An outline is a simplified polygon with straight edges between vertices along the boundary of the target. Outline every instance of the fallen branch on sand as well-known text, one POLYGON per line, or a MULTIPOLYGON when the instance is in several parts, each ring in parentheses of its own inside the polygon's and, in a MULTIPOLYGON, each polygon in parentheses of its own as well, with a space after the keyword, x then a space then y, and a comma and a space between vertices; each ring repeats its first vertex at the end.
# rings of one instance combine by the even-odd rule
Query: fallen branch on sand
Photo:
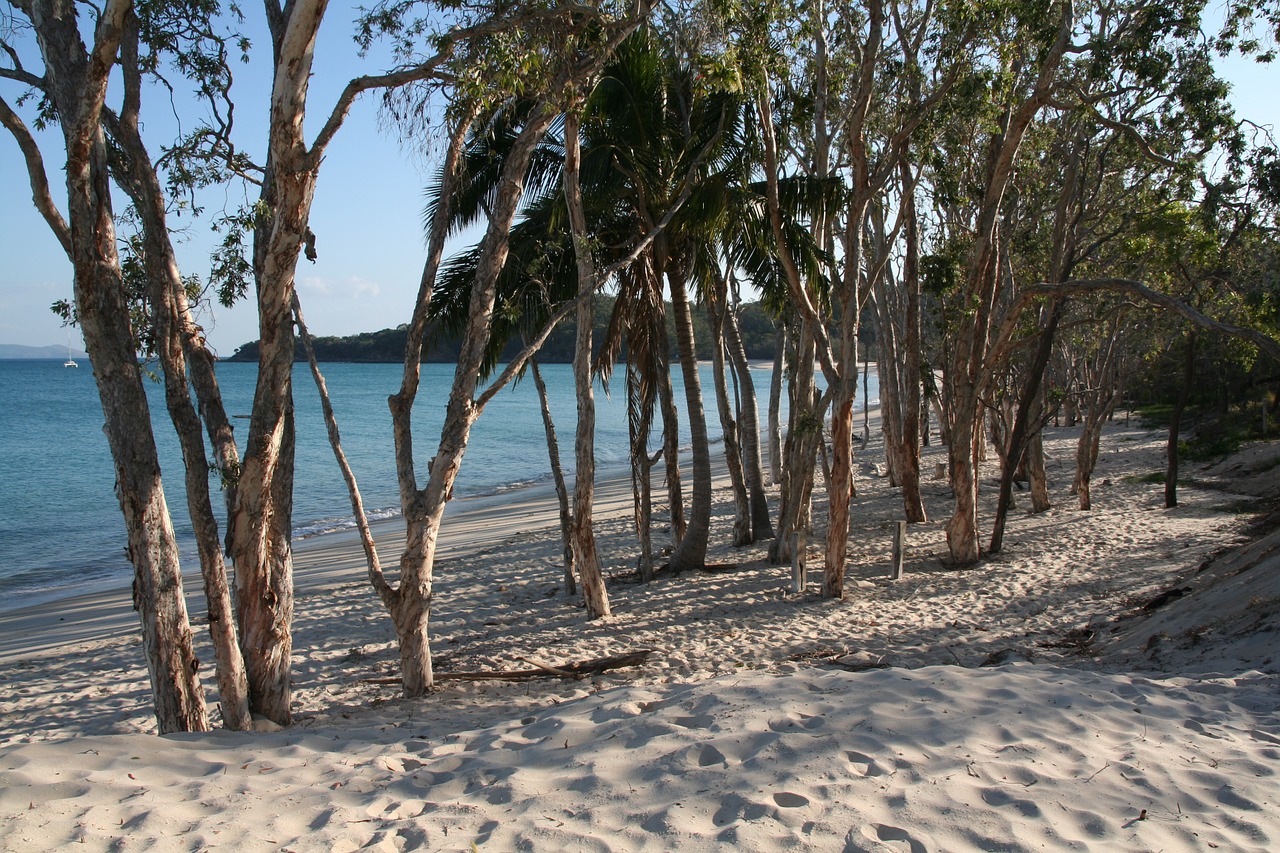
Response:
MULTIPOLYGON (((642 665, 653 652, 647 649, 612 656, 555 666, 530 658, 519 658, 533 665, 535 669, 436 673, 434 677, 436 681, 523 680, 541 677, 554 677, 578 679, 610 670, 642 665)), ((403 681, 400 677, 362 679, 362 683, 377 684, 398 684, 403 681)))

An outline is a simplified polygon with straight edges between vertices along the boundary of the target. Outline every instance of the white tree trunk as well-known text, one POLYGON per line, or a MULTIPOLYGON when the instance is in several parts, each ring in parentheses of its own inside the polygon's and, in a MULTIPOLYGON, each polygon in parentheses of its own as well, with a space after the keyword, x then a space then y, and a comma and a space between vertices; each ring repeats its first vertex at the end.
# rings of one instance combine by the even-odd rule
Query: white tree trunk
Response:
POLYGON ((581 580, 589 620, 610 616, 610 608, 592 525, 595 470, 594 448, 595 410, 591 364, 596 282, 595 266, 587 230, 579 180, 580 155, 579 116, 571 110, 565 117, 565 163, 563 181, 571 226, 578 278, 576 346, 573 363, 578 415, 575 448, 576 467, 571 525, 571 539, 575 560, 581 580))
MULTIPOLYGON (((127 300, 117 250, 105 143, 101 128, 102 111, 109 79, 131 5, 127 0, 108 0, 95 22, 92 53, 85 53, 75 6, 64 0, 38 0, 18 9, 30 18, 45 65, 44 92, 57 111, 67 152, 66 183, 69 215, 64 243, 73 265, 76 308, 97 384, 104 417, 104 428, 115 468, 117 493, 125 523, 129 558, 134 567, 133 600, 140 619, 159 732, 207 731, 208 721, 184 598, 177 546, 164 496, 148 406, 137 363, 127 300)), ((33 175, 33 184, 45 180, 33 175)))

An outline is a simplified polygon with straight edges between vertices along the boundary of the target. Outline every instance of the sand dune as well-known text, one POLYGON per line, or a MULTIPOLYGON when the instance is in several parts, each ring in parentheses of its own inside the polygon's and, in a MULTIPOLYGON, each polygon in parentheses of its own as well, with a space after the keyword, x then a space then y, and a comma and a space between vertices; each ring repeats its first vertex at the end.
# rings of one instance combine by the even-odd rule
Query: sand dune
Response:
MULTIPOLYGON (((1056 509, 1037 517, 1014 511, 1003 556, 968 571, 943 570, 946 487, 926 485, 931 522, 911 527, 906 578, 888 581, 889 523, 900 513, 897 494, 883 479, 860 478, 850 554, 851 593, 844 603, 820 599, 820 570, 804 595, 788 594, 789 571, 764 563, 765 546, 716 550, 711 559, 734 570, 666 577, 644 587, 629 577, 634 550, 624 502, 605 512, 600 531, 615 616, 592 624, 560 588, 559 539, 546 505, 532 493, 494 501, 506 520, 486 525, 484 511, 445 529, 452 548, 439 564, 433 640, 439 671, 524 667, 523 657, 556 663, 643 648, 654 650, 648 664, 577 681, 449 682, 423 702, 397 697, 393 632, 364 581, 358 550, 349 536, 322 537, 301 547, 296 652, 298 724, 286 731, 154 738, 141 656, 133 636, 76 637, 74 645, 25 653, 10 624, 0 623, 6 690, 0 696, 0 849, 42 850, 82 843, 89 850, 738 850, 953 851, 976 850, 1270 850, 1280 844, 1280 677, 1271 657, 1276 641, 1276 545, 1265 540, 1216 563, 1211 557, 1247 542, 1246 518, 1232 495, 1186 487, 1174 511, 1141 476, 1160 468, 1160 436, 1116 425, 1106 435, 1090 513, 1075 511, 1068 494, 1073 432, 1054 429, 1049 448, 1056 509), (1165 607, 1141 609, 1163 591, 1189 589, 1165 607)), ((719 490, 715 532, 723 539, 729 504, 719 490)))

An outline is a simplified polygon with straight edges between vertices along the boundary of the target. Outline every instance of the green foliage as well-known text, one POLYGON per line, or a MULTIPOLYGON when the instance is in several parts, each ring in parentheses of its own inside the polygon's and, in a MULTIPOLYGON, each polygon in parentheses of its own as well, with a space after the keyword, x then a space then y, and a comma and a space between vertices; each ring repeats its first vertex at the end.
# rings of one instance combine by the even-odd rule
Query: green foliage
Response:
POLYGON ((61 299, 51 303, 50 310, 62 319, 64 326, 76 326, 79 322, 78 315, 74 303, 66 299, 61 299))
MULTIPOLYGON (((313 340, 318 360, 328 362, 398 363, 403 361, 407 327, 403 325, 396 328, 347 336, 318 337, 313 340)), ((776 344, 774 321, 759 303, 747 303, 739 309, 739 321, 748 358, 755 360, 773 360, 776 344)), ((549 337, 538 356, 540 363, 571 363, 574 355, 574 329, 572 323, 562 323, 549 337)), ((430 363, 452 363, 458 356, 460 340, 437 325, 428 334, 423 361, 430 363)), ((593 336, 598 348, 603 341, 614 304, 614 297, 602 296, 596 300, 593 336)), ((705 312, 695 312, 693 317, 701 360, 711 360, 710 331, 705 312)), ((241 346, 226 360, 238 362, 257 361, 259 344, 252 342, 241 346)), ((519 339, 512 339, 498 350, 494 363, 502 363, 514 356, 520 348, 519 339)), ((305 354, 299 341, 294 360, 305 361, 305 354)), ((668 341, 674 342, 674 331, 669 328, 668 341)), ((670 326, 671 309, 668 304, 666 312, 670 326)), ((673 342, 669 355, 674 358, 675 351, 673 342)))
POLYGON ((230 307, 247 293, 252 282, 253 268, 248 258, 249 242, 254 229, 269 217, 269 208, 260 200, 256 204, 219 218, 214 225, 215 232, 222 234, 222 240, 214 249, 210 262, 209 285, 219 303, 226 307, 230 307))
POLYGON ((823 427, 823 419, 815 412, 807 410, 799 413, 795 419, 794 430, 796 434, 801 436, 820 433, 823 427))
POLYGON ((241 475, 241 467, 238 461, 230 462, 226 467, 220 467, 215 463, 209 463, 209 469, 211 474, 218 476, 220 484, 220 488, 224 491, 236 487, 241 475))
POLYGON ((937 253, 922 255, 919 262, 921 285, 924 292, 940 297, 951 295, 961 287, 964 279, 964 249, 958 245, 950 245, 937 253))

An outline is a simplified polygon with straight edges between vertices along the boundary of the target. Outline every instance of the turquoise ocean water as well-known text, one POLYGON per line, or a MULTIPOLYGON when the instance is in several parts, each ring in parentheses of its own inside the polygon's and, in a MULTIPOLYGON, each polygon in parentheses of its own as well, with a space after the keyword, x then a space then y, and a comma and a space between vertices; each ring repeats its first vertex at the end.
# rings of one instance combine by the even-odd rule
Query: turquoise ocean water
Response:
MULTIPOLYGON (((127 586, 132 572, 125 556, 123 523, 113 489, 114 477, 96 388, 88 364, 66 369, 60 360, 0 360, 0 611, 99 589, 127 586)), ((399 364, 322 364, 339 423, 344 446, 371 517, 388 517, 399 513, 387 396, 398 389, 401 372, 399 364)), ((499 493, 551 478, 537 393, 530 377, 494 397, 474 429, 456 488, 458 498, 499 493)), ((352 526, 348 496, 329 446, 314 384, 305 365, 295 365, 295 394, 298 428, 298 454, 294 513, 295 537, 304 537, 352 526)), ((146 381, 172 517, 183 548, 184 571, 198 570, 183 493, 181 455, 163 404, 163 391, 158 382, 146 381)), ((424 462, 434 455, 453 366, 426 364, 415 412, 416 458, 424 462)), ((616 381, 611 399, 598 391, 597 461, 602 470, 625 469, 627 449, 626 407, 622 384, 616 381)), ((575 406, 570 365, 543 366, 565 467, 571 469, 575 406)), ((257 365, 220 363, 217 371, 229 414, 250 413, 257 365)), ((700 376, 708 409, 708 428, 714 442, 720 437, 710 367, 704 365, 700 376)), ((767 408, 769 370, 753 370, 763 421, 767 408)), ((235 418, 236 433, 242 447, 249 421, 235 418)), ((679 370, 673 370, 677 402, 684 400, 679 370)), ((870 398, 878 394, 873 373, 870 398)))

